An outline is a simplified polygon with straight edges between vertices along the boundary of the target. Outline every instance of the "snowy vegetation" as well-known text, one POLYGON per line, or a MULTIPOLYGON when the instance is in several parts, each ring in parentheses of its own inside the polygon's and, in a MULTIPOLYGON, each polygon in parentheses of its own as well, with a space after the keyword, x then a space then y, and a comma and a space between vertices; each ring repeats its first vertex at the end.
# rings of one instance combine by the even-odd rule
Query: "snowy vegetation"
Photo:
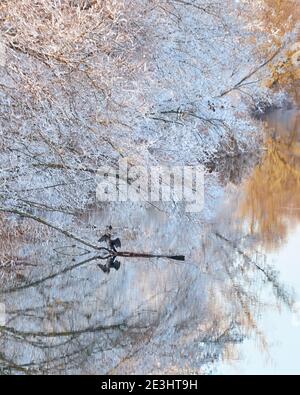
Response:
MULTIPOLYGON (((0 329, 0 363, 4 373, 96 373, 203 372, 228 349, 256 327, 247 305, 258 303, 250 289, 257 267, 242 248, 233 243, 234 233, 221 237, 214 224, 204 225, 214 214, 223 192, 215 174, 206 174, 206 208, 200 216, 188 216, 175 205, 125 204, 101 204, 96 201, 96 172, 101 165, 117 166, 119 158, 126 158, 131 165, 186 165, 219 163, 222 159, 256 152, 262 138, 261 125, 250 114, 279 103, 286 97, 279 88, 276 92, 263 82, 272 77, 269 65, 279 61, 289 38, 272 29, 266 29, 260 17, 269 11, 268 2, 260 0, 137 0, 2 0, 0 4, 1 41, 0 84, 0 248, 1 301, 6 304, 8 323, 0 329), (175 266, 165 261, 128 263, 115 276, 106 277, 95 267, 84 262, 91 255, 82 255, 85 248, 92 254, 99 238, 109 224, 129 249, 168 252, 189 248, 187 263, 175 266), (224 296, 232 301, 232 311, 225 311, 224 296), (246 273, 243 286, 238 287, 236 279, 246 273)), ((260 280, 277 285, 276 275, 267 268, 259 266, 260 280)))

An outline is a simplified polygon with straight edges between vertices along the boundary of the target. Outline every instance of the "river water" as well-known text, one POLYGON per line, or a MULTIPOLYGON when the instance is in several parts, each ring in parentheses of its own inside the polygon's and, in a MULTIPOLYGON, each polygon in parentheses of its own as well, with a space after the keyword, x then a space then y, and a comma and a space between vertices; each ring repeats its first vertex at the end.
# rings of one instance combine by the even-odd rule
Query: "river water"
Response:
MULTIPOLYGON (((242 343, 235 347, 235 351, 217 365, 214 372, 220 374, 300 374, 300 278, 299 255, 300 231, 300 191, 299 186, 300 166, 300 127, 299 84, 296 78, 287 88, 293 100, 293 105, 289 104, 284 108, 274 109, 263 115, 265 140, 265 150, 256 166, 254 166, 249 176, 243 179, 233 196, 236 217, 254 238, 250 251, 263 255, 265 265, 274 269, 292 300, 287 303, 274 303, 274 294, 266 285, 261 288, 257 287, 259 298, 264 301, 264 308, 257 309, 256 324, 259 330, 252 331, 242 343)), ((266 29, 270 28, 275 23, 282 34, 286 33, 288 21, 292 21, 292 26, 299 21, 299 14, 300 10, 298 2, 293 0, 284 2, 269 2, 275 13, 263 18, 263 22, 266 29)))
POLYGON ((237 352, 234 358, 222 361, 216 369, 216 373, 223 374, 300 374, 300 277, 299 254, 300 230, 299 211, 299 180, 300 170, 299 166, 300 118, 299 107, 295 106, 288 109, 278 109, 271 112, 265 117, 266 125, 266 152, 261 160, 248 179, 241 184, 242 215, 246 217, 247 224, 253 233, 257 234, 260 251, 264 254, 266 262, 278 271, 282 282, 293 291, 294 303, 293 307, 279 306, 274 305, 272 296, 267 288, 260 293, 261 297, 271 306, 258 316, 257 323, 265 337, 266 342, 263 347, 256 334, 251 334, 242 344, 237 347, 237 352), (244 193, 249 194, 244 202, 244 193))

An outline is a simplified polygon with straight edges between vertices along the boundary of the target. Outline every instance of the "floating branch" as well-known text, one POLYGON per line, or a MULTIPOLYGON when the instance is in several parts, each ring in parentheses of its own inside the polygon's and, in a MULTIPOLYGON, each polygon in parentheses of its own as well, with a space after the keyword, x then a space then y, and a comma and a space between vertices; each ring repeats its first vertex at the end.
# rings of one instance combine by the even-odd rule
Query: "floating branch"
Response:
POLYGON ((180 261, 184 261, 186 256, 180 255, 169 255, 161 254, 139 253, 127 251, 118 251, 117 248, 121 248, 121 243, 120 238, 112 239, 110 234, 106 234, 97 241, 107 243, 108 247, 101 247, 98 249, 102 252, 94 258, 99 259, 106 260, 106 264, 98 264, 98 266, 104 273, 109 273, 111 268, 114 268, 115 270, 119 270, 121 263, 115 258, 119 257, 140 258, 165 258, 180 261))

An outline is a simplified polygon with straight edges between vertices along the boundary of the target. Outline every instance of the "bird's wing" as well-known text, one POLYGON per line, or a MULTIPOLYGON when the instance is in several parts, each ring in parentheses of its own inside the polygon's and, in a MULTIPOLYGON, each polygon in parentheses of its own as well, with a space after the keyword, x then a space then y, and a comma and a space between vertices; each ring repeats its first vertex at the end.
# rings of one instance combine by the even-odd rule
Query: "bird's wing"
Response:
POLYGON ((115 238, 117 239, 112 240, 112 245, 117 248, 120 248, 121 246, 121 242, 119 238, 115 238))

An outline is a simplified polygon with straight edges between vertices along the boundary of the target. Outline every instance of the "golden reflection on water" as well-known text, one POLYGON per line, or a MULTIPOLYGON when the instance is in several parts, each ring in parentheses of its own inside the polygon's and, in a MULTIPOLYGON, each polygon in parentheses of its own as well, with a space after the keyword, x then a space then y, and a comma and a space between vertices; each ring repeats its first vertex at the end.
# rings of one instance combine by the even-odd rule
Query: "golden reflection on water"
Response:
POLYGON ((266 249, 271 250, 280 247, 287 237, 289 232, 300 222, 300 117, 299 110, 292 110, 280 111, 272 117, 271 114, 268 124, 275 127, 270 129, 265 145, 265 152, 259 163, 243 186, 243 196, 238 210, 238 214, 244 221, 248 225, 250 233, 256 235, 266 249), (290 113, 285 117, 286 113, 290 113))
MULTIPOLYGON (((265 151, 259 163, 254 169, 248 180, 244 183, 241 202, 238 208, 238 216, 248 227, 250 233, 256 236, 267 250, 273 250, 278 248, 286 241, 288 234, 300 220, 300 117, 299 108, 300 98, 299 94, 300 68, 300 29, 295 43, 284 50, 283 59, 269 65, 270 71, 270 76, 264 83, 267 87, 275 89, 286 88, 299 107, 291 110, 277 110, 267 116, 267 136, 265 144, 265 151)), ((294 30, 300 20, 300 0, 265 0, 265 4, 269 7, 257 18, 263 23, 264 29, 269 32, 277 32, 273 42, 266 43, 266 49, 272 44, 278 47, 282 47, 282 38, 286 32, 294 30)))

